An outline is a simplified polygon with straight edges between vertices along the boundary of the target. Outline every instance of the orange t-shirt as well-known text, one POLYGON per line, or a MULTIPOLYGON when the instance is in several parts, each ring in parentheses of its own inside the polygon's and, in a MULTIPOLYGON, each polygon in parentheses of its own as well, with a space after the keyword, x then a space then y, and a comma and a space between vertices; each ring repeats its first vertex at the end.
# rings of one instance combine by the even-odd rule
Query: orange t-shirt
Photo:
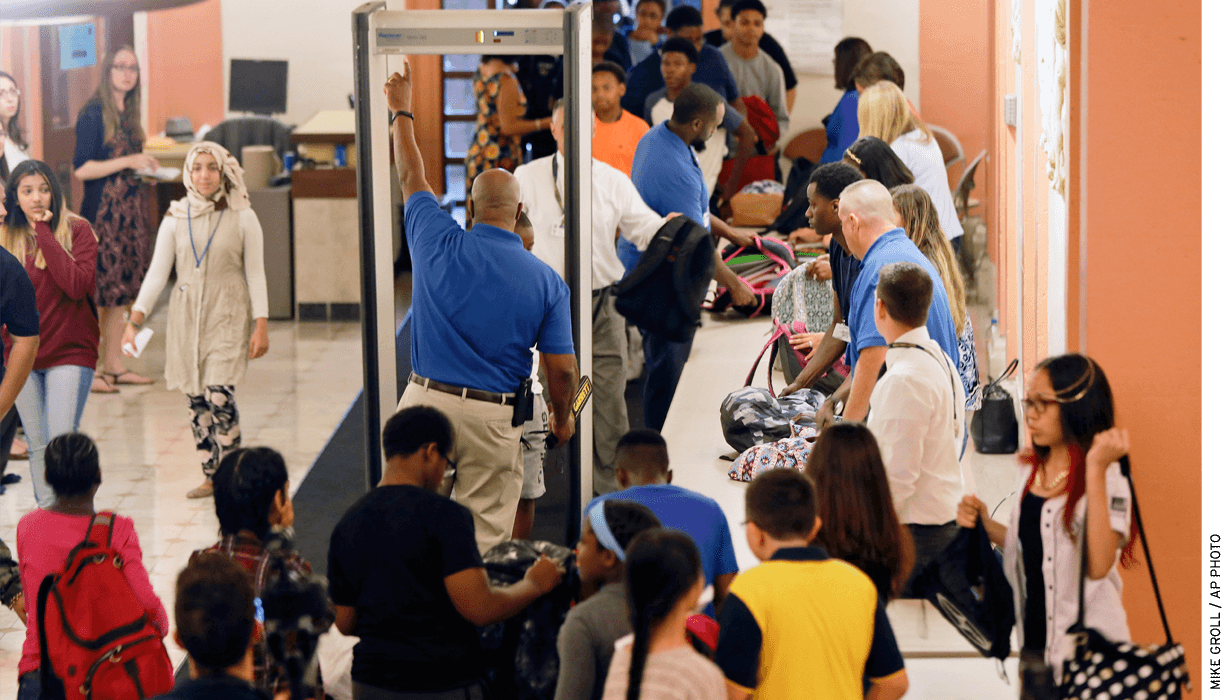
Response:
POLYGON ((650 130, 646 122, 626 110, 622 110, 619 119, 609 125, 596 118, 592 147, 593 157, 612 166, 630 177, 637 144, 642 136, 650 130))

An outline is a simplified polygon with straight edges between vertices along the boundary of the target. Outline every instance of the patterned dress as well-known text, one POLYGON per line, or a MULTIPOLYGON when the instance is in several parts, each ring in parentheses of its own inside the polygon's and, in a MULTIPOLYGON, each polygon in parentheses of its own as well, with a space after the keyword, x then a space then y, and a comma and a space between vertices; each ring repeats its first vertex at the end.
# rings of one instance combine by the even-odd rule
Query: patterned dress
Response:
MULTIPOLYGON (((498 112, 498 104, 501 79, 509 74, 502 72, 485 79, 479 72, 475 74, 473 88, 475 93, 477 110, 476 130, 466 157, 466 183, 467 201, 474 180, 478 174, 491 169, 502 168, 511 172, 522 162, 521 136, 506 136, 501 133, 498 112)), ((517 90, 519 103, 523 109, 527 101, 514 78, 509 85, 517 90)))
POLYGON ((974 332, 971 320, 967 313, 963 330, 957 339, 959 357, 958 368, 966 394, 966 411, 973 411, 979 409, 982 403, 982 398, 977 361, 977 354, 974 339, 974 332))
MULTIPOLYGON (((150 240, 146 192, 134 170, 126 169, 103 178, 86 182, 80 212, 92 225, 99 240, 96 271, 97 305, 105 308, 125 306, 135 301, 150 259, 150 240)), ((135 130, 120 127, 109 141, 105 141, 102 104, 96 100, 89 103, 80 111, 76 127, 77 141, 73 168, 78 168, 88 160, 103 161, 142 152, 143 144, 135 130)))

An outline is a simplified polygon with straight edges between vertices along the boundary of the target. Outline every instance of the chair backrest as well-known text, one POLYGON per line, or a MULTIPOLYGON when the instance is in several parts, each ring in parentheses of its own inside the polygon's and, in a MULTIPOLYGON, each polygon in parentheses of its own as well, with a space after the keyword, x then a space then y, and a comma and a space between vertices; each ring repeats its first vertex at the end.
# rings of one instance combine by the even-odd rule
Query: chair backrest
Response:
POLYGON ((792 161, 797 158, 801 157, 818 164, 828 144, 826 130, 817 128, 804 131, 794 136, 786 146, 783 152, 786 158, 792 161))
POLYGON ((960 162, 964 165, 965 157, 963 148, 959 140, 949 131, 939 126, 930 123, 928 126, 939 144, 946 168, 950 167, 955 163, 960 162))
POLYGON ((217 125, 206 134, 205 140, 217 142, 238 159, 242 158, 242 150, 245 146, 256 145, 265 145, 272 146, 279 158, 291 149, 290 135, 292 127, 270 117, 239 117, 225 120, 217 125))
POLYGON ((969 196, 975 185, 974 178, 978 167, 987 155, 985 148, 970 163, 963 172, 953 192, 953 199, 959 216, 962 221, 967 217, 969 208, 969 196))

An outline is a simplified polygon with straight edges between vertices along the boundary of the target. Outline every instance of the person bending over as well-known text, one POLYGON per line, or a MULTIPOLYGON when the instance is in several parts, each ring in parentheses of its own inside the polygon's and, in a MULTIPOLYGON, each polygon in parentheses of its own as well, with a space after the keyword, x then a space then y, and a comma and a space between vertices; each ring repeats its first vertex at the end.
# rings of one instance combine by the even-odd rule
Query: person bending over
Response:
POLYGON ((602 695, 616 640, 631 633, 627 593, 624 583, 624 564, 627 549, 637 535, 648 529, 661 527, 661 522, 644 506, 630 501, 606 500, 591 503, 587 509, 576 549, 576 563, 583 590, 598 587, 598 591, 570 610, 560 630, 557 645, 560 662, 560 669, 554 700, 598 700, 602 695))
POLYGON ((442 412, 426 405, 398 411, 385 425, 382 439, 386 462, 382 482, 348 509, 336 526, 330 539, 328 572, 330 596, 337 607, 337 627, 343 634, 358 636, 351 674, 356 699, 410 697, 417 693, 437 693, 440 699, 481 697, 480 683, 485 671, 477 627, 510 618, 559 583, 563 570, 545 556, 533 565, 520 582, 505 588, 491 588, 475 539, 473 518, 464 506, 437 493, 453 444, 453 428, 442 412))
POLYGON ((414 130, 408 58, 404 73, 394 73, 385 85, 387 104, 393 115, 393 141, 399 180, 404 199, 404 229, 414 268, 414 312, 410 320, 412 373, 398 408, 427 404, 444 412, 458 431, 448 454, 456 468, 437 486, 469 509, 474 519, 480 552, 510 539, 524 479, 519 446, 524 426, 513 423, 515 397, 532 372, 532 349, 537 348, 546 371, 552 408, 550 429, 562 443, 570 440, 574 429, 570 406, 579 377, 572 341, 570 291, 561 276, 527 250, 514 229, 522 209, 518 180, 505 169, 486 170, 474 179, 469 208, 475 225, 467 232, 440 208, 428 181, 414 130))
POLYGON ((700 551, 705 585, 714 587, 714 604, 706 612, 712 616, 714 606, 719 608, 738 570, 731 533, 726 516, 715 500, 691 490, 671 484, 673 474, 669 467, 669 456, 666 442, 656 430, 637 429, 621 437, 616 450, 616 476, 622 490, 594 500, 598 501, 609 498, 639 503, 649 508, 665 527, 684 532, 691 537, 700 551))
POLYGON ((953 514, 966 488, 958 459, 966 438, 964 415, 965 393, 956 365, 929 335, 926 323, 933 290, 931 276, 918 264, 901 262, 887 265, 880 270, 874 313, 876 329, 887 343, 886 361, 887 369, 872 391, 867 426, 876 437, 881 450, 896 513, 912 534, 917 562, 902 594, 906 597, 921 597, 921 592, 913 588, 917 575, 941 553, 958 531, 953 514))
POLYGON ((269 696, 254 685, 254 655, 255 595, 250 576, 239 564, 219 552, 208 552, 193 557, 176 579, 175 640, 187 652, 191 680, 159 697, 169 700, 266 700, 269 696))
POLYGON ((896 223, 897 218, 889 191, 875 180, 863 180, 846 187, 840 197, 838 214, 842 223, 843 238, 852 254, 862 262, 862 268, 850 292, 849 320, 850 341, 845 351, 852 371, 840 388, 827 399, 818 413, 817 423, 826 427, 834 422, 836 404, 845 402, 844 419, 863 420, 867 414, 870 396, 884 361, 887 343, 876 329, 874 316, 876 288, 882 268, 894 262, 914 262, 926 270, 932 281, 933 292, 926 322, 927 331, 951 360, 959 357, 953 323, 942 281, 934 267, 896 223))
POLYGON ((757 476, 746 492, 747 541, 761 564, 737 576, 722 611, 715 660, 726 676, 730 700, 745 700, 753 696, 781 700, 826 698, 863 699, 864 675, 870 680, 869 700, 898 700, 909 688, 904 663, 882 603, 877 600, 876 585, 855 566, 829 557, 825 550, 810 545, 823 524, 816 515, 812 481, 793 469, 774 469, 757 476))

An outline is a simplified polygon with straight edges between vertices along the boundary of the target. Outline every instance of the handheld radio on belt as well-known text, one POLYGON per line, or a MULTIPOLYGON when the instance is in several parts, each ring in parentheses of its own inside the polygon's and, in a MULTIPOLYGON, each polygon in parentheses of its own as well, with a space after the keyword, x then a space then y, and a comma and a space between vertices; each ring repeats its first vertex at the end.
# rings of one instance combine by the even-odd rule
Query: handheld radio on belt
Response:
MULTIPOLYGON (((571 409, 571 416, 575 421, 593 393, 592 382, 588 376, 583 376, 579 384, 577 391, 572 400, 571 409)), ((553 449, 559 444, 559 440, 554 433, 550 433, 545 442, 546 449, 553 449)))

